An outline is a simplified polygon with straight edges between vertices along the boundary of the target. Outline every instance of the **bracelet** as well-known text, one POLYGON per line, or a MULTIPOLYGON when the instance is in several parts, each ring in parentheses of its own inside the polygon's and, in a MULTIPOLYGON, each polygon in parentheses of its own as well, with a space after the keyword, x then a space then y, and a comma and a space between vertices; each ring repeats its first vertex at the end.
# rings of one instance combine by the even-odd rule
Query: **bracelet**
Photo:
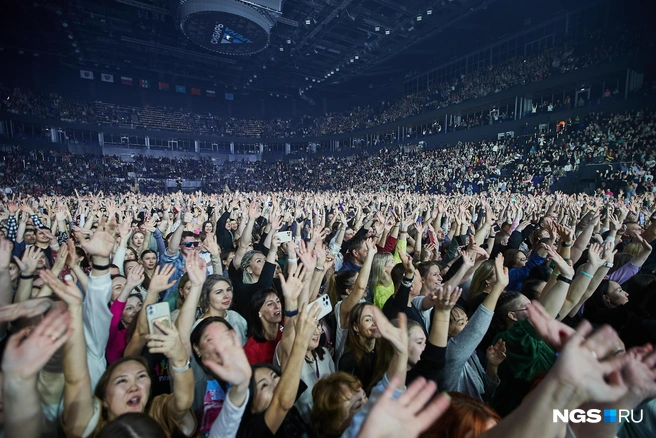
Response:
POLYGON ((110 268, 110 264, 102 265, 96 265, 94 264, 92 268, 95 270, 108 270, 110 268))
POLYGON ((35 274, 27 275, 20 274, 19 278, 22 279, 32 279, 36 276, 33 275, 35 274))
POLYGON ((285 316, 290 318, 295 316, 298 315, 299 312, 297 308, 296 310, 290 311, 289 310, 285 311, 285 316))
POLYGON ((568 244, 563 242, 561 244, 562 247, 570 247, 573 245, 570 243, 568 244))
POLYGON ((319 266, 315 267, 315 270, 318 271, 322 272, 326 269, 323 267, 317 267, 319 266))
POLYGON ((590 279, 593 279, 594 277, 594 276, 590 274, 583 270, 581 271, 581 275, 582 275, 590 279))
POLYGON ((605 262, 603 266, 605 268, 609 268, 607 269, 613 268, 614 264, 613 263, 605 262))
POLYGON ((182 367, 179 368, 174 366, 173 365, 172 363, 168 364, 170 365, 170 369, 175 373, 181 373, 186 371, 190 369, 191 368, 190 363, 190 359, 188 356, 187 360, 186 365, 182 367))
POLYGON ((557 281, 561 281, 567 283, 565 284, 570 284, 572 283, 572 279, 564 277, 563 275, 558 275, 557 281))
POLYGON ((414 274, 413 277, 409 279, 406 277, 404 277, 402 281, 402 285, 407 287, 411 287, 414 280, 414 274))

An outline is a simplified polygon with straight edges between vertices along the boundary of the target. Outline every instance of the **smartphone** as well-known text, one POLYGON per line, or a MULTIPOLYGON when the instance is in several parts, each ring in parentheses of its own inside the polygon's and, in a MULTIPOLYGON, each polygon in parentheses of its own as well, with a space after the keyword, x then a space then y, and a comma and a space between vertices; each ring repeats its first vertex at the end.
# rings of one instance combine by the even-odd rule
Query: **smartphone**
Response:
POLYGON ((284 232, 279 232, 276 234, 280 239, 281 243, 291 242, 290 241, 292 240, 292 232, 290 231, 282 231, 284 232))
POLYGON ((418 217, 417 221, 420 225, 422 223, 423 219, 421 216, 419 217, 418 217))
POLYGON ((309 311, 312 306, 317 305, 321 307, 321 311, 317 319, 320 320, 332 312, 332 305, 329 296, 325 294, 320 296, 316 300, 306 306, 309 311))
POLYGON ((345 210, 343 209, 343 205, 340 201, 339 206, 339 210, 341 211, 345 210))
POLYGON ((149 333, 154 334, 163 334, 154 324, 154 322, 158 322, 159 324, 169 328, 171 327, 171 317, 169 304, 165 302, 164 302, 146 306, 146 311, 149 333))
POLYGON ((644 226, 645 224, 645 217, 643 213, 640 213, 639 218, 639 222, 640 226, 644 226))

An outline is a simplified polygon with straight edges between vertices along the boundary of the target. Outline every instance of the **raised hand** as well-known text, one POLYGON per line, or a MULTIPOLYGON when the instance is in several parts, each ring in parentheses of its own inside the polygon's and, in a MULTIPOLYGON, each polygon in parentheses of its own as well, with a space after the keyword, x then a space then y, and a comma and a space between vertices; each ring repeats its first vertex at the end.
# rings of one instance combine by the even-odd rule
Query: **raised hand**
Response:
POLYGON ((427 296, 426 298, 431 300, 434 304, 435 311, 441 311, 439 312, 449 313, 453 307, 454 307, 462 292, 462 288, 454 287, 450 285, 444 287, 443 285, 438 291, 434 293, 432 297, 427 296))
POLYGON ((42 270, 40 277, 44 282, 48 286, 52 289, 52 291, 68 305, 69 309, 77 308, 78 309, 82 307, 83 297, 82 293, 76 284, 71 280, 66 280, 63 282, 56 277, 50 270, 42 270))
POLYGON ((307 249, 305 242, 301 240, 299 243, 299 247, 296 249, 296 253, 302 264, 306 267, 306 271, 311 275, 311 272, 313 272, 316 266, 316 255, 307 249))
POLYGON ((23 318, 29 318, 40 315, 50 310, 55 308, 55 303, 49 298, 35 298, 4 306, 0 306, 0 322, 8 322, 23 318))
POLYGON ((67 311, 52 310, 33 330, 28 326, 9 338, 2 363, 2 369, 5 379, 11 379, 26 380, 35 379, 38 372, 42 369, 52 356, 66 341, 73 334, 73 329, 69 327, 71 322, 71 314, 67 311))
POLYGON ((15 260, 20 270, 23 275, 32 275, 36 271, 39 260, 40 259, 42 250, 34 245, 26 249, 24 252, 22 259, 18 259, 18 257, 14 256, 14 260, 15 260))
POLYGON ((555 377, 569 387, 575 388, 581 398, 590 402, 613 402, 621 398, 627 393, 628 389, 621 377, 621 370, 626 360, 625 358, 612 356, 617 349, 619 338, 614 330, 609 326, 605 326, 593 333, 591 324, 584 320, 564 343, 561 353, 552 370, 555 377))
POLYGON ((216 234, 211 234, 206 237, 202 244, 204 247, 210 254, 213 257, 219 256, 221 252, 221 249, 217 242, 216 234))
POLYGON ((449 396, 444 393, 432 398, 438 388, 436 384, 421 377, 417 378, 397 400, 393 399, 394 391, 401 384, 399 376, 394 376, 385 391, 372 408, 357 437, 378 438, 394 438, 399 437, 414 438, 427 429, 448 409, 450 402, 449 396))
POLYGON ((622 370, 622 375, 630 393, 626 395, 632 399, 632 404, 637 404, 646 399, 656 397, 656 352, 651 344, 647 344, 646 346, 629 350, 627 361, 622 370))
POLYGON ((228 331, 225 337, 218 341, 213 343, 215 352, 218 357, 215 361, 203 357, 203 365, 207 368, 217 377, 226 382, 230 383, 234 386, 247 385, 251 378, 252 370, 238 336, 235 331, 228 331))
POLYGON ((296 270, 290 274, 286 281, 283 274, 279 274, 279 278, 283 295, 287 303, 296 303, 304 286, 303 278, 306 271, 303 264, 299 264, 296 270))
POLYGON ((197 252, 194 252, 190 255, 185 257, 185 263, 186 271, 189 277, 190 282, 194 286, 202 286, 207 278, 207 272, 204 260, 202 260, 197 252))
POLYGON ((143 282, 145 278, 144 271, 144 267, 138 264, 133 266, 127 274, 127 279, 126 286, 130 286, 130 289, 134 289, 136 287, 140 286, 143 282))
POLYGON ((371 306, 375 323, 382 336, 392 344, 397 353, 402 354, 407 354, 408 347, 407 324, 407 316, 403 313, 399 313, 397 319, 400 327, 395 327, 387 318, 377 306, 371 306))
POLYGON ((187 354, 184 348, 178 332, 174 325, 170 327, 167 326, 158 321, 153 322, 153 325, 163 334, 150 334, 146 335, 147 346, 151 354, 155 354, 159 353, 163 354, 173 362, 179 364, 177 365, 180 369, 186 362, 188 358, 187 354))
POLYGON ((11 260, 12 246, 10 241, 4 237, 0 236, 0 270, 8 270, 11 260))
POLYGON ((566 339, 571 335, 575 333, 575 330, 559 321, 550 315, 538 301, 533 301, 531 306, 528 307, 528 318, 532 325, 543 340, 557 350, 561 349, 566 339))
POLYGON ((169 280, 175 271, 175 267, 170 264, 165 264, 167 265, 157 267, 151 279, 149 286, 148 291, 151 292, 159 293, 164 291, 175 285, 176 280, 169 282, 169 280))
POLYGON ((297 318, 295 327, 296 331, 296 337, 295 341, 306 348, 311 338, 314 334, 317 328, 318 320, 321 310, 321 306, 317 304, 313 304, 312 306, 303 306, 299 310, 299 314, 297 318))
POLYGON ((506 347, 505 342, 500 338, 497 343, 488 347, 486 351, 486 357, 489 365, 498 366, 505 360, 506 356, 506 347))
POLYGON ((95 256, 103 258, 109 258, 114 248, 116 222, 113 216, 107 223, 99 225, 98 229, 94 232, 76 227, 76 231, 82 234, 80 245, 90 256, 95 256))
POLYGON ((62 245, 59 250, 53 266, 52 270, 58 273, 60 273, 66 265, 66 261, 68 256, 68 245, 62 245))
POLYGON ((495 275, 497 279, 497 283, 496 284, 501 286, 505 289, 509 283, 509 278, 508 269, 504 265, 504 257, 500 252, 495 259, 495 275))

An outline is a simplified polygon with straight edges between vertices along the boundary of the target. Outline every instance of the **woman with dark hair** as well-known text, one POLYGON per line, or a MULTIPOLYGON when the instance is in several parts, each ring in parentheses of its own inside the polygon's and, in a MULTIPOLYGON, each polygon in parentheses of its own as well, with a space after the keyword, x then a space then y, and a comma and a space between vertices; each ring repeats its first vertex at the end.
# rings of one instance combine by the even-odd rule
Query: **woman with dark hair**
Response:
POLYGON ((596 325, 608 324, 613 327, 616 331, 620 332, 629 321, 631 314, 628 304, 629 300, 629 294, 623 290, 621 285, 615 281, 607 280, 603 280, 594 292, 592 296, 585 302, 583 316, 587 320, 596 325))
POLYGON ((202 226, 201 231, 202 231, 209 235, 214 233, 214 226, 212 221, 205 221, 202 226))
POLYGON ((68 305, 72 318, 73 335, 65 344, 63 361, 65 378, 64 399, 64 408, 62 416, 62 425, 67 436, 95 436, 105 424, 128 412, 146 413, 161 425, 168 437, 175 433, 190 437, 196 428, 196 422, 190 409, 193 398, 192 388, 193 382, 193 374, 189 365, 189 360, 176 329, 154 322, 155 326, 163 334, 152 334, 146 336, 150 353, 162 353, 167 356, 175 389, 174 393, 151 397, 151 379, 146 361, 141 357, 123 357, 107 367, 96 387, 95 396, 92 390, 87 359, 87 351, 82 318, 82 294, 75 284, 71 282, 63 283, 55 278, 49 278, 49 285, 58 296, 68 305))
POLYGON ((316 330, 316 324, 321 309, 319 305, 311 308, 304 307, 300 311, 296 322, 294 343, 286 365, 282 374, 273 365, 266 363, 257 364, 252 367, 253 373, 250 382, 250 389, 251 397, 248 402, 238 433, 238 437, 260 437, 264 436, 291 437, 303 436, 307 434, 306 428, 294 405, 299 393, 299 386, 304 387, 301 380, 301 374, 305 356, 311 339, 316 330))
POLYGON ((151 417, 142 413, 125 413, 110 422, 98 432, 96 438, 113 438, 117 437, 134 438, 168 438, 162 427, 151 417))
POLYGON ((142 286, 146 289, 149 287, 150 280, 155 273, 155 267, 156 269, 158 259, 157 254, 155 251, 147 249, 141 253, 140 258, 140 263, 144 268, 144 272, 145 278, 142 286))
POLYGON ((336 330, 334 360, 338 364, 344 351, 350 325, 350 315, 353 308, 359 303, 364 302, 364 298, 374 257, 377 252, 376 246, 371 239, 367 239, 364 244, 368 251, 364 263, 359 272, 347 270, 333 276, 330 282, 328 293, 333 303, 334 313, 336 321, 336 330))
POLYGON ((112 318, 109 330, 109 336, 106 348, 106 356, 108 364, 110 364, 121 358, 132 334, 136 324, 135 318, 141 309, 143 304, 143 299, 140 293, 133 293, 133 290, 141 284, 144 278, 143 269, 140 265, 135 265, 128 274, 127 280, 120 294, 110 307, 112 318))
POLYGON ((449 407, 430 428, 421 434, 419 438, 475 438, 492 428, 501 421, 501 417, 492 409, 487 405, 481 401, 468 395, 457 392, 449 392, 451 403, 449 407))
POLYGON ((251 299, 249 317, 250 323, 248 333, 249 337, 244 347, 247 356, 250 364, 263 363, 272 363, 276 347, 282 338, 282 304, 277 292, 273 289, 267 289, 256 292, 251 299))
MULTIPOLYGON (((253 225, 259 216, 258 204, 254 201, 249 208, 247 223, 239 242, 239 246, 228 269, 234 292, 233 308, 245 318, 249 316, 249 305, 254 294, 258 291, 272 287, 277 264, 276 262, 277 252, 280 245, 280 239, 273 231, 269 234, 271 238, 269 250, 266 255, 259 251, 251 250, 253 225)), ((254 324, 253 320, 248 320, 248 324, 254 324)))
POLYGON ((376 341, 382 338, 374 320, 374 306, 368 303, 357 303, 351 311, 348 319, 350 322, 348 329, 345 352, 338 361, 338 369, 355 375, 361 381, 364 388, 369 389, 372 384, 375 384, 373 372, 380 343, 376 341))
MULTIPOLYGON (((295 405, 305 423, 309 424, 312 407, 312 389, 318 380, 335 372, 335 365, 327 349, 319 345, 323 331, 322 321, 317 321, 315 330, 309 341, 301 373, 301 378, 306 388, 298 398, 295 405)), ((280 276, 281 286, 285 302, 286 314, 290 315, 286 320, 287 328, 284 332, 281 342, 277 345, 273 363, 283 369, 286 368, 295 340, 294 314, 298 311, 299 306, 304 306, 305 297, 299 298, 304 287, 303 279, 305 274, 304 269, 297 269, 289 275, 287 280, 280 276)))

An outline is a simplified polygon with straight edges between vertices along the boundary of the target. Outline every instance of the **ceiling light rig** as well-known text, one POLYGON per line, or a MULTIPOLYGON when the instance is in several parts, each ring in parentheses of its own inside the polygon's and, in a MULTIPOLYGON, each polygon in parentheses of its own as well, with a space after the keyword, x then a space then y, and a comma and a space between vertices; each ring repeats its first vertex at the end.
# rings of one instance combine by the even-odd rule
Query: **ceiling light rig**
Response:
POLYGON ((432 9, 428 9, 426 12, 426 15, 432 15, 433 12, 432 9))
POLYGON ((422 17, 423 19, 422 15, 418 15, 416 18, 417 23, 418 22, 422 21, 422 17))

